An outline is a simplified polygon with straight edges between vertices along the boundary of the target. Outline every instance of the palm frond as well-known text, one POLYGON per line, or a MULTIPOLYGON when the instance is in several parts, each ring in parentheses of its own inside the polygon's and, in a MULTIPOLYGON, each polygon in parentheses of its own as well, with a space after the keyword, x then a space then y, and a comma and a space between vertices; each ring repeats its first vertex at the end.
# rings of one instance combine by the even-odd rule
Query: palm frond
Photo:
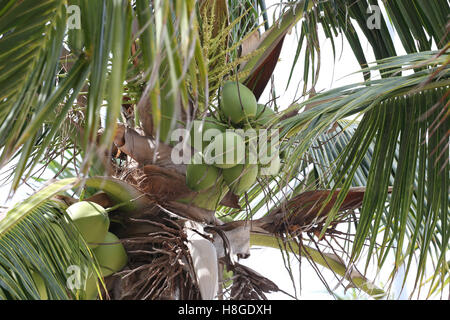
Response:
MULTIPOLYGON (((301 49, 305 49, 303 60, 305 70, 303 75, 304 85, 303 92, 304 94, 313 89, 319 75, 321 55, 319 36, 319 30, 321 26, 326 38, 331 42, 334 56, 336 59, 335 38, 340 35, 345 36, 361 68, 367 68, 369 53, 363 47, 366 39, 376 60, 380 60, 398 55, 394 45, 394 41, 397 34, 406 53, 422 52, 445 47, 450 39, 450 35, 446 29, 450 4, 445 0, 432 1, 418 0, 383 1, 379 0, 331 0, 315 2, 313 9, 306 12, 305 18, 299 25, 300 32, 298 45, 291 69, 292 76, 295 66, 299 61, 301 49), (376 18, 377 25, 371 26, 368 22, 376 18)), ((370 69, 362 74, 365 80, 371 79, 370 69)), ((294 5, 300 1, 292 1, 294 5)), ((390 70, 382 70, 386 73, 390 70)))
MULTIPOLYGON (((71 144, 83 154, 83 165, 80 173, 87 174, 95 155, 102 159, 100 155, 110 148, 117 121, 120 117, 125 73, 128 67, 131 38, 132 9, 130 3, 122 1, 81 1, 77 2, 83 16, 81 30, 66 30, 67 16, 64 1, 47 1, 43 2, 23 1, 7 7, 2 12, 2 20, 5 24, 0 31, 0 43, 3 44, 0 65, 4 67, 14 65, 20 66, 22 77, 15 77, 17 85, 5 78, 2 84, 2 112, 0 117, 1 147, 0 163, 2 167, 15 158, 15 170, 12 191, 16 191, 19 181, 28 179, 37 166, 42 166, 41 162, 45 154, 62 155, 71 144), (98 130, 100 126, 100 111, 106 98, 108 103, 103 134, 98 140, 98 130), (20 65, 10 60, 18 57, 17 52, 28 52, 32 48, 29 59, 20 59, 20 65), (74 49, 74 33, 83 42, 74 49), (68 34, 69 47, 74 51, 67 51, 63 45, 68 34), (22 36, 23 30, 29 30, 28 40, 24 42, 22 36), (29 28, 31 14, 35 23, 29 28), (67 131, 67 121, 73 125, 67 131), (80 94, 83 87, 89 91, 80 94), (86 104, 80 102, 86 97, 86 104), (89 86, 84 85, 89 80, 89 86)), ((12 73, 4 71, 4 77, 12 73)))
MULTIPOLYGON (((359 221, 353 249, 353 259, 359 257, 366 239, 371 238, 368 257, 370 261, 380 231, 384 229, 378 261, 379 266, 383 265, 388 253, 395 252, 397 269, 408 256, 408 271, 414 254, 418 254, 419 260, 417 282, 421 282, 425 269, 425 262, 429 251, 432 247, 437 254, 436 265, 436 274, 441 272, 440 268, 447 268, 445 257, 449 248, 448 225, 448 157, 448 124, 444 99, 448 86, 448 69, 444 68, 416 73, 409 77, 402 77, 402 83, 395 82, 400 79, 392 76, 379 81, 371 82, 371 86, 355 90, 348 96, 335 96, 337 101, 326 103, 312 109, 319 113, 322 107, 341 104, 342 109, 332 112, 334 116, 357 105, 365 111, 364 116, 353 136, 340 154, 328 186, 333 190, 343 188, 333 209, 329 212, 324 231, 333 219, 348 190, 353 183, 371 146, 374 146, 367 178, 367 188, 359 221), (430 88, 420 86, 434 71, 439 81, 433 82, 430 88), (392 195, 388 197, 387 191, 389 186, 393 186, 392 195), (432 128, 435 123, 439 123, 438 127, 432 128), (364 100, 365 108, 360 104, 364 100), (389 82, 389 87, 383 86, 389 82), (388 202, 389 209, 385 210, 388 202)), ((308 125, 295 135, 294 141, 302 141, 301 135, 315 132, 328 115, 323 114, 320 118, 315 116, 311 122, 314 126, 308 125)), ((295 154, 303 154, 303 147, 299 144, 295 154)), ((397 65, 388 61, 386 68, 397 65)), ((444 58, 441 63, 445 64, 448 58, 444 58)))
MULTIPOLYGON (((16 2, 10 1, 10 5, 5 6, 1 13, 0 36, 0 64, 1 68, 0 87, 2 88, 0 121, 0 146, 4 148, 0 157, 0 164, 3 165, 17 150, 16 143, 25 129, 32 130, 37 128, 28 128, 30 117, 30 112, 38 112, 42 110, 42 106, 51 95, 51 89, 55 81, 54 77, 61 48, 64 28, 65 14, 63 1, 50 1, 40 2, 26 1, 16 2)), ((33 142, 30 138, 27 144, 28 149, 33 142)))

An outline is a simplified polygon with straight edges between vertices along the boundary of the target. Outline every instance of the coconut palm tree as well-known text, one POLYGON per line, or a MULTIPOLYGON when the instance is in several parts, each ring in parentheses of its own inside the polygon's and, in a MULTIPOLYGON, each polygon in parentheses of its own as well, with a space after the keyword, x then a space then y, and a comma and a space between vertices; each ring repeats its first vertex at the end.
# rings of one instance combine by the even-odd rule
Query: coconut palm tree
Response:
POLYGON ((394 258, 393 276, 401 266, 415 277, 415 291, 428 284, 428 295, 443 291, 449 282, 449 128, 449 3, 445 0, 367 0, 287 1, 277 4, 274 22, 270 25, 264 0, 108 0, 66 0, 24 1, 0 0, 0 164, 3 184, 10 186, 10 197, 23 185, 40 186, 36 192, 5 211, 0 224, 0 299, 237 299, 264 299, 268 293, 282 290, 272 281, 238 262, 250 257, 250 246, 274 247, 287 256, 294 256, 331 270, 342 282, 375 298, 387 297, 389 287, 375 287, 366 271, 372 263, 381 269, 389 257, 394 258), (239 196, 221 179, 205 190, 195 191, 186 185, 186 164, 175 159, 183 142, 172 139, 180 129, 190 129, 195 121, 223 114, 222 87, 228 81, 238 81, 250 89, 258 102, 274 112, 263 126, 279 133, 281 170, 269 175, 261 175, 239 196), (110 231, 118 237, 127 254, 127 265, 105 277, 98 257, 89 246, 66 209, 78 201, 91 201, 107 209, 110 231), (325 54, 334 55, 336 37, 345 37, 361 67, 359 83, 316 93, 315 84, 321 74, 319 28, 330 42, 334 51, 325 54), (304 63, 302 98, 290 105, 279 105, 274 87, 269 102, 260 99, 271 79, 287 34, 295 27, 299 35, 290 76, 298 64, 304 63), (362 45, 366 41, 377 60, 371 63, 362 45), (394 47, 393 34, 398 35, 405 54, 394 47))

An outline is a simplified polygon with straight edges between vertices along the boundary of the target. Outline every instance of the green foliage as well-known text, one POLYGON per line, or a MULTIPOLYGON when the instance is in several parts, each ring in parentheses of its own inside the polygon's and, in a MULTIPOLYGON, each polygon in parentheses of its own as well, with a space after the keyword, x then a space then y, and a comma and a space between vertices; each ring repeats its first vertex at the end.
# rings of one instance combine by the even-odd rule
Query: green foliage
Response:
MULTIPOLYGON (((429 66, 427 70, 417 72, 410 76, 393 76, 377 81, 370 82, 371 86, 357 88, 351 87, 338 89, 316 96, 321 101, 333 96, 333 101, 323 103, 312 109, 299 114, 298 121, 293 119, 285 122, 285 132, 292 144, 296 143, 286 161, 289 169, 285 170, 287 177, 303 164, 298 159, 307 149, 316 134, 324 131, 325 127, 331 125, 341 112, 352 114, 352 110, 366 112, 345 147, 331 149, 334 154, 329 162, 332 166, 327 173, 318 168, 322 175, 329 176, 324 186, 341 190, 337 201, 328 216, 323 232, 336 219, 337 210, 345 197, 349 188, 356 183, 367 187, 357 227, 352 252, 352 259, 359 259, 367 238, 371 240, 367 250, 368 264, 375 256, 380 268, 390 253, 395 252, 395 270, 406 261, 408 270, 415 255, 419 257, 416 285, 422 283, 427 259, 432 259, 436 265, 435 277, 446 269, 446 256, 449 248, 448 225, 450 217, 448 213, 448 186, 449 174, 448 161, 444 155, 447 149, 448 131, 446 117, 441 108, 449 83, 447 69, 433 68, 439 59, 428 60, 427 53, 389 59, 379 62, 380 69, 403 68, 398 64, 429 66), (442 80, 430 83, 428 88, 419 85, 432 77, 442 80), (310 111, 316 113, 307 123, 303 122, 310 111), (380 231, 383 235, 381 243, 377 242, 380 231), (392 187, 392 194, 388 197, 388 187, 392 187), (423 55, 420 64, 416 59, 423 55), (334 92, 339 92, 339 96, 334 96, 334 92), (322 124, 324 129, 318 129, 322 124), (338 109, 331 109, 339 105, 338 109)), ((441 60, 444 64, 448 57, 444 55, 441 60)))

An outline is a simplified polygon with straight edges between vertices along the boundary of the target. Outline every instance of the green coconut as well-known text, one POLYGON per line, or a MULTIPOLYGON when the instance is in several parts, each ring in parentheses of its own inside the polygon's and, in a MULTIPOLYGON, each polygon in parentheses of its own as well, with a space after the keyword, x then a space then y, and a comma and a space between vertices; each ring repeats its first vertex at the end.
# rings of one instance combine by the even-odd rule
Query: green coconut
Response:
POLYGON ((190 137, 189 144, 193 147, 202 147, 202 150, 210 143, 214 136, 222 132, 226 131, 227 127, 225 124, 218 122, 214 117, 210 116, 202 120, 194 120, 190 132, 190 137), (198 146, 195 145, 195 140, 202 142, 198 144, 197 142, 198 146))
POLYGON ((275 175, 279 173, 281 165, 281 160, 279 156, 278 155, 273 158, 272 159, 268 164, 264 165, 260 165, 259 175, 275 175))
POLYGON ((102 277, 106 277, 122 269, 126 265, 128 258, 125 249, 120 241, 120 239, 111 232, 107 232, 107 233, 101 244, 93 250, 95 256, 101 268, 102 277))
POLYGON ((48 300, 47 288, 46 287, 44 280, 38 272, 34 271, 32 273, 32 277, 35 283, 38 290, 39 294, 41 300, 48 300))
POLYGON ((106 210, 96 203, 87 201, 80 201, 70 206, 67 210, 67 212, 85 240, 91 249, 96 248, 100 242, 102 242, 105 237, 109 227, 110 222, 106 210))
POLYGON ((235 124, 238 124, 244 121, 245 119, 254 117, 256 115, 257 105, 256 99, 254 95, 251 90, 244 85, 238 82, 234 81, 229 81, 224 84, 221 94, 222 107, 221 110, 225 117, 235 124))
POLYGON ((204 191, 199 193, 191 194, 184 198, 179 199, 176 201, 190 205, 193 205, 197 207, 207 209, 205 210, 215 211, 220 203, 221 200, 225 197, 229 190, 229 188, 223 180, 221 176, 220 176, 215 186, 204 191))
POLYGON ((259 163, 263 166, 268 166, 273 159, 277 156, 279 156, 279 141, 275 146, 274 141, 269 141, 263 144, 262 145, 260 140, 258 143, 258 159, 259 163))
POLYGON ((230 190, 234 193, 239 195, 247 191, 256 181, 258 173, 258 166, 255 164, 248 164, 246 165, 240 164, 232 168, 223 170, 223 176, 226 183, 230 186, 230 190))
MULTIPOLYGON (((83 300, 97 300, 98 296, 98 290, 97 286, 98 278, 94 272, 90 271, 88 274, 87 279, 83 279, 82 286, 80 291, 82 292, 83 296, 83 300)), ((86 276, 83 277, 86 278, 86 276)))
POLYGON ((186 168, 186 184, 191 190, 199 192, 210 188, 215 185, 220 175, 219 169, 211 165, 206 164, 199 161, 195 161, 195 158, 200 157, 197 153, 193 158, 192 163, 188 164, 186 168))
POLYGON ((205 148, 204 159, 207 164, 213 164, 217 167, 225 169, 233 167, 240 163, 242 164, 245 157, 245 143, 243 138, 239 135, 231 131, 227 131, 216 136, 212 142, 205 148))
POLYGON ((260 126, 265 126, 273 119, 276 114, 275 113, 270 107, 266 106, 263 104, 258 104, 257 106, 257 110, 255 118, 257 124, 262 125, 260 126))
POLYGON ((232 270, 230 270, 228 271, 224 266, 223 273, 223 277, 222 275, 223 283, 223 287, 226 288, 227 288, 232 285, 233 281, 232 279, 234 275, 234 274, 232 270))

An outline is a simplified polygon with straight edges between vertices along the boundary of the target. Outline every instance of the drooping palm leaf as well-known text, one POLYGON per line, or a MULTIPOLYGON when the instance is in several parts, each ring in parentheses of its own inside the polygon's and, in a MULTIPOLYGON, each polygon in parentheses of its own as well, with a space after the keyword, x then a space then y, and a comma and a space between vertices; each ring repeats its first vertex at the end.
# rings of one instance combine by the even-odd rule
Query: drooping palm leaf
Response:
MULTIPOLYGON (((16 142, 22 134, 24 129, 34 130, 28 127, 30 119, 30 112, 38 113, 46 100, 50 98, 52 87, 55 81, 54 77, 61 49, 65 16, 63 1, 47 1, 43 2, 23 1, 19 2, 9 1, 1 11, 0 37, 0 62, 1 70, 0 85, 2 92, 0 110, 0 146, 4 148, 0 157, 0 164, 3 165, 17 150, 16 142)), ((33 141, 28 139, 24 154, 29 151, 33 141)), ((55 97, 58 102, 63 97, 55 97)), ((20 161, 24 162, 25 154, 20 161)))
MULTIPOLYGON (((416 286, 424 284, 427 271, 425 265, 433 260, 434 265, 438 265, 440 252, 446 252, 449 248, 442 243, 441 234, 445 234, 440 223, 448 224, 448 208, 442 207, 444 213, 436 224, 434 231, 427 227, 423 214, 427 215, 426 205, 428 196, 427 185, 423 183, 424 177, 418 174, 423 171, 424 162, 419 166, 422 155, 417 160, 417 170, 408 169, 407 173, 403 172, 403 176, 410 174, 410 188, 408 213, 403 221, 405 237, 404 256, 398 260, 397 268, 404 263, 407 273, 418 268, 416 275, 422 277, 417 279, 416 286), (422 254, 427 257, 414 268, 414 257, 422 254), (429 232, 434 233, 429 239, 429 245, 423 248, 424 234, 429 232)), ((363 216, 355 222, 354 228, 362 221, 365 225, 360 228, 367 228, 367 232, 359 238, 359 246, 360 254, 367 257, 367 265, 377 256, 382 267, 384 261, 388 261, 388 257, 396 256, 393 252, 397 242, 394 235, 399 232, 392 230, 388 239, 394 243, 390 245, 384 245, 380 237, 376 237, 377 229, 383 232, 384 227, 390 223, 389 210, 393 210, 389 204, 393 199, 385 196, 382 190, 377 189, 369 196, 365 196, 363 216), (381 201, 377 202, 377 197, 386 197, 385 203, 381 201), (363 240, 371 237, 369 244, 363 240), (362 247, 362 242, 366 248, 362 247)), ((404 154, 411 155, 411 152, 402 151, 400 140, 393 139, 383 150, 373 143, 368 147, 365 157, 359 165, 353 176, 352 186, 357 185, 369 185, 370 180, 373 188, 384 189, 386 185, 393 186, 398 173, 402 166, 400 160, 405 164, 404 154), (385 158, 389 159, 390 165, 386 165, 385 158), (377 171, 369 171, 371 166, 377 171), (377 155, 384 159, 373 158, 377 155)), ((316 169, 320 179, 326 183, 331 178, 330 173, 339 167, 339 156, 344 156, 342 152, 351 140, 357 126, 353 125, 346 125, 340 134, 338 130, 334 132, 326 134, 312 147, 313 157, 317 163, 316 169)), ((429 294, 434 293, 438 288, 442 289, 445 285, 447 272, 447 267, 444 261, 442 267, 435 272, 428 281, 436 284, 429 294)), ((421 92, 422 101, 408 99, 400 103, 417 104, 423 106, 428 105, 424 101, 427 92, 421 92)), ((398 134, 397 132, 386 127, 384 133, 398 134)), ((406 192, 402 190, 399 194, 404 200, 406 192)), ((417 141, 422 144, 420 137, 416 137, 417 141)), ((405 163, 414 163, 413 158, 405 163)), ((382 139, 388 139, 386 135, 382 139)), ((406 170, 404 164, 402 170, 406 170)))
MULTIPOLYGON (((302 256, 316 263, 329 269, 349 281, 350 281, 351 285, 356 287, 364 291, 373 297, 377 299, 385 297, 386 293, 381 289, 376 286, 354 268, 350 268, 336 255, 328 253, 324 253, 311 247, 306 246, 304 245, 300 247, 293 241, 291 241, 287 244, 283 244, 286 246, 281 250, 291 251, 295 254, 302 256)), ((250 240, 251 245, 258 246, 271 247, 276 249, 280 248, 280 240, 272 236, 257 234, 252 234, 250 240)))
POLYGON ((116 122, 120 112, 124 74, 127 68, 130 43, 131 26, 131 6, 124 1, 104 2, 81 1, 77 4, 81 7, 83 27, 81 31, 84 41, 84 45, 67 58, 72 62, 60 61, 64 39, 67 16, 63 1, 49 1, 43 2, 23 1, 11 6, 6 6, 2 13, 2 21, 6 24, 0 32, 3 45, 0 66, 15 65, 9 60, 16 55, 14 49, 24 52, 33 48, 32 59, 21 59, 22 73, 26 77, 26 81, 19 80, 20 84, 13 87, 2 85, 2 93, 6 95, 2 101, 1 135, 2 139, 0 146, 4 147, 1 156, 2 167, 20 150, 20 157, 17 164, 12 190, 16 189, 21 177, 29 178, 32 169, 41 161, 43 155, 49 148, 53 150, 61 145, 53 144, 55 135, 63 130, 62 125, 72 112, 74 102, 88 77, 90 70, 87 104, 76 117, 72 116, 71 120, 84 128, 71 134, 85 142, 76 146, 84 151, 84 172, 89 169, 93 153, 98 155, 111 145, 116 122), (107 125, 99 142, 99 148, 90 149, 92 142, 97 140, 101 108, 106 93, 108 89, 108 109, 106 120, 107 125), (33 34, 25 41, 20 37, 24 29, 22 25, 30 23, 29 14, 37 21, 34 29, 28 29, 33 34), (107 66, 109 61, 114 61, 114 66, 109 73, 107 66), (63 65, 65 69, 65 73, 59 71, 63 65), (123 29, 129 30, 123 34, 123 29), (27 167, 29 171, 25 174, 27 167))
MULTIPOLYGON (((368 110, 351 139, 339 157, 329 184, 332 189, 341 188, 348 190, 371 145, 375 144, 368 176, 367 187, 356 236, 353 257, 358 257, 367 237, 372 238, 368 257, 374 248, 379 230, 384 229, 384 239, 381 244, 379 264, 382 265, 388 252, 395 251, 397 268, 406 256, 410 257, 418 250, 420 259, 418 276, 423 277, 428 248, 432 242, 439 254, 436 264, 446 269, 445 258, 448 248, 448 198, 448 159, 444 156, 448 151, 448 131, 445 110, 442 99, 448 88, 448 69, 443 68, 436 70, 440 81, 434 82, 431 88, 422 87, 408 94, 414 87, 427 80, 433 72, 419 72, 409 77, 402 77, 406 82, 399 85, 393 77, 373 82, 371 86, 353 91, 348 97, 335 95, 336 101, 324 104, 312 109, 319 113, 322 107, 339 105, 343 108, 331 113, 335 116, 342 111, 360 104, 363 96, 368 110), (393 186, 389 209, 385 211, 388 186, 393 186), (436 130, 431 131, 433 122, 440 124, 436 130), (390 87, 384 87, 383 83, 390 83, 390 87), (382 91, 378 91, 382 87, 386 88, 382 91), (407 245, 403 245, 408 238, 407 245), (373 94, 373 99, 368 98, 373 94), (419 82, 414 81, 421 78, 419 82)), ((327 116, 324 112, 320 119, 313 118, 314 129, 310 131, 308 126, 295 138, 296 142, 304 134, 312 133, 327 116)), ((331 222, 346 194, 345 190, 340 195, 334 209, 329 211, 326 227, 331 222)), ((386 69, 397 64, 388 62, 386 69)), ((448 57, 441 60, 445 67, 448 57)), ((433 65, 437 60, 428 60, 433 65)), ((299 118, 310 111, 299 114, 299 118)), ((438 268, 436 272, 444 271, 438 268)))
MULTIPOLYGON (((326 1, 314 2, 314 7, 306 12, 306 18, 299 24, 300 34, 296 52, 291 69, 288 86, 296 65, 300 62, 304 64, 303 78, 304 82, 303 94, 307 93, 315 84, 319 76, 321 55, 319 36, 319 30, 322 29, 326 38, 331 42, 334 57, 336 58, 335 43, 335 38, 341 35, 345 37, 362 69, 366 68, 370 54, 363 49, 366 39, 370 46, 369 50, 373 52, 375 59, 379 60, 394 56, 398 53, 394 47, 396 33, 400 39, 401 44, 407 53, 422 52, 444 47, 450 39, 450 35, 446 29, 447 17, 450 10, 450 4, 445 0, 432 1, 420 0, 383 1, 379 0, 330 0, 326 1), (302 48, 305 50, 303 60, 299 59, 302 48), (374 27, 368 21, 380 23, 374 27)), ((365 80, 371 79, 370 69, 363 74, 365 80)), ((291 5, 299 4, 299 1, 291 1, 291 5)))

